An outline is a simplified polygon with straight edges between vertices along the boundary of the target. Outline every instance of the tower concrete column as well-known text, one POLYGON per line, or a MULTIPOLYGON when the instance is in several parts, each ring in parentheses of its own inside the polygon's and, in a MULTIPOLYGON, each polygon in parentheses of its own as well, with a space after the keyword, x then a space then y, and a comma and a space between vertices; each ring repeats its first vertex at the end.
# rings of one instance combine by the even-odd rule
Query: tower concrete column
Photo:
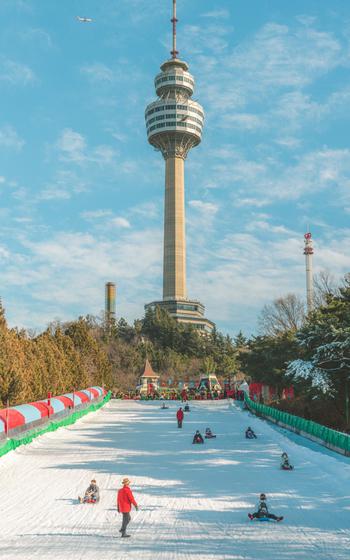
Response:
POLYGON ((164 218, 164 249, 163 272, 163 300, 186 299, 186 251, 185 228, 185 206, 184 183, 184 159, 181 157, 172 156, 165 159, 166 168, 165 173, 165 195, 164 218))

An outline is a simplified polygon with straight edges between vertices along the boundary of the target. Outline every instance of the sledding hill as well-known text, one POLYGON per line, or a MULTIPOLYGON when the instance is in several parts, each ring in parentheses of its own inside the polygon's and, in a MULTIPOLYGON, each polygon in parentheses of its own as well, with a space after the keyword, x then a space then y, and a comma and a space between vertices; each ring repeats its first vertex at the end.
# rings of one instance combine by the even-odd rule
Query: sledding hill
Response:
POLYGON ((100 411, 90 415, 71 427, 42 437, 29 446, 21 448, 0 459, 0 488, 2 499, 0 522, 0 557, 9 560, 33 560, 49 556, 55 560, 123 560, 127 559, 160 560, 182 559, 191 560, 253 559, 270 560, 344 560, 348 558, 350 541, 350 466, 343 457, 333 457, 298 446, 264 422, 254 418, 225 402, 195 403, 185 418, 183 430, 178 430, 175 419, 177 403, 170 403, 170 410, 161 410, 158 402, 149 403, 113 401, 100 411), (133 482, 132 487, 141 510, 132 512, 131 539, 119 539, 120 518, 115 509, 115 495, 121 479, 126 474, 133 482), (246 512, 254 510, 260 491, 266 492, 271 511, 284 516, 285 520, 280 524, 249 522, 246 512), (94 476, 101 488, 101 502, 96 505, 78 505, 77 499, 94 476), (208 425, 219 437, 200 446, 191 446, 192 435, 197 427, 203 432, 208 425), (279 470, 279 460, 282 450, 286 450, 296 467, 292 473, 279 470), (259 439, 247 441, 242 434, 249 423, 256 432, 259 439))

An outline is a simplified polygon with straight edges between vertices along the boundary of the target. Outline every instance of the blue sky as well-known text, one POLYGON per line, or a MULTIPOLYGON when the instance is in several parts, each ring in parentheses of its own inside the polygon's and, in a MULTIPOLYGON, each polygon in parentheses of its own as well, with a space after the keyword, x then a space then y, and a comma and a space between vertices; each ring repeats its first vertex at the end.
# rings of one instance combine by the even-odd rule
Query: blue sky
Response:
MULTIPOLYGON (((89 313, 99 314, 104 305, 104 282, 117 282, 117 314, 131 320, 143 315, 143 304, 161 297, 164 160, 147 143, 144 122, 144 107, 155 98, 153 80, 170 51, 170 0, 0 0, 0 291, 10 325, 42 330, 54 318, 65 320, 89 313), (75 15, 94 17, 94 24, 78 24, 75 15)), ((346 0, 296 0, 289 2, 282 0, 178 0, 178 47, 196 79, 195 98, 205 107, 206 121, 202 144, 191 152, 186 163, 186 195, 189 296, 199 299, 207 306, 207 316, 225 332, 255 332, 257 316, 265 303, 290 291, 304 296, 303 232, 309 222, 315 241, 315 270, 329 269, 337 279, 350 269, 350 75, 350 3, 346 0)))

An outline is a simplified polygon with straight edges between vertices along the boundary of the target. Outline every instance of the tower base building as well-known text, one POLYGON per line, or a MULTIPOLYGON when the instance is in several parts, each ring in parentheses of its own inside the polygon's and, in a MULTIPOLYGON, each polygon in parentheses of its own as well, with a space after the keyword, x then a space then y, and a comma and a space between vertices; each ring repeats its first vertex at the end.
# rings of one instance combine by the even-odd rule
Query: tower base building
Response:
POLYGON ((203 334, 209 334, 213 329, 215 325, 213 322, 205 318, 205 308, 203 304, 196 300, 179 300, 174 299, 172 300, 165 300, 155 301, 145 305, 145 310, 150 309, 148 308, 154 309, 157 307, 164 309, 179 323, 184 324, 191 324, 203 334))

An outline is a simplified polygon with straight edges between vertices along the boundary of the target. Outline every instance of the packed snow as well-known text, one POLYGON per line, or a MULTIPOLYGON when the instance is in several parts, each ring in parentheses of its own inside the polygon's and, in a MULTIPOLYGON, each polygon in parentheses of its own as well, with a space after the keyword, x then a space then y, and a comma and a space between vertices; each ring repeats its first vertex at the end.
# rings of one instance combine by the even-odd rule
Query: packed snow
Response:
POLYGON ((190 403, 191 412, 186 413, 183 428, 178 430, 175 416, 179 403, 170 402, 168 410, 161 410, 159 402, 111 401, 106 407, 85 417, 74 425, 40 437, 30 445, 21 447, 0 459, 1 514, 0 519, 0 558, 6 560, 33 560, 45 558, 56 560, 173 560, 221 560, 226 559, 253 560, 344 560, 349 558, 350 538, 350 465, 336 455, 332 456, 299 445, 269 425, 226 401, 190 403), (124 476, 128 476, 140 510, 132 512, 132 521, 128 529, 131 539, 120 539, 121 516, 117 513, 115 503, 116 493, 124 476), (265 492, 271 512, 285 516, 282 523, 250 522, 246 513, 254 511, 260 492, 265 492), (96 478, 101 491, 101 502, 95 505, 79 504, 77 497, 83 493, 92 478, 96 478), (195 447, 191 442, 196 428, 203 433, 208 425, 218 437, 195 447), (283 471, 279 469, 281 451, 286 451, 295 467, 294 471, 283 471), (259 439, 246 440, 243 433, 249 424, 259 439))

